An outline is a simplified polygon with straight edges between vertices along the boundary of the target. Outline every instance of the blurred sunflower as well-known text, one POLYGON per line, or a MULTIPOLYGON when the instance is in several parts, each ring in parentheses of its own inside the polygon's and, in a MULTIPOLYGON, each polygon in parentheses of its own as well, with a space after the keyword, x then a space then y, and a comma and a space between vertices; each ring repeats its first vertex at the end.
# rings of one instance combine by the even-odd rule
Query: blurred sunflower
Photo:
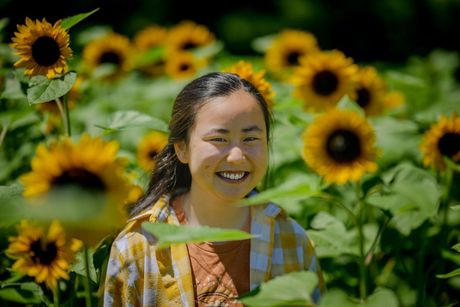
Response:
POLYGON ((82 56, 84 64, 90 71, 92 71, 104 64, 111 64, 115 66, 115 72, 106 79, 115 79, 130 71, 133 59, 134 49, 128 37, 117 33, 111 33, 103 37, 96 39, 90 42, 84 47, 82 56))
POLYGON ((327 110, 335 107, 336 103, 345 95, 348 95, 353 101, 356 97, 356 74, 358 67, 354 64, 352 59, 347 57, 341 52, 337 50, 331 51, 319 52, 308 55, 300 59, 300 66, 294 69, 292 81, 295 86, 293 94, 294 96, 303 100, 305 109, 319 111, 327 110))
POLYGON ((342 184, 348 181, 357 181, 367 172, 371 172, 377 170, 377 165, 375 161, 377 153, 375 147, 375 135, 373 130, 369 123, 363 118, 354 112, 334 109, 320 115, 305 131, 303 137, 304 145, 302 155, 308 165, 328 182, 333 183, 342 184))
POLYGON ((101 196, 106 200, 96 212, 100 212, 99 216, 93 216, 84 223, 78 222, 74 225, 66 221, 65 228, 76 232, 72 236, 82 240, 89 245, 93 244, 103 236, 110 232, 113 225, 122 225, 126 218, 122 208, 131 187, 125 175, 125 161, 116 157, 119 145, 116 141, 106 142, 98 137, 93 138, 85 133, 76 145, 68 138, 63 138, 58 142, 53 143, 47 148, 43 143, 37 147, 36 154, 31 163, 32 171, 19 177, 24 187, 23 195, 28 198, 48 195, 48 193, 69 188, 76 188, 95 198, 101 196), (104 220, 110 217, 110 221, 104 220))
POLYGON ((152 171, 155 165, 155 161, 154 159, 157 154, 162 151, 165 146, 167 145, 168 141, 167 135, 160 132, 154 131, 144 136, 138 146, 137 153, 137 159, 139 164, 144 170, 148 171, 152 171))
POLYGON ((135 34, 133 41, 134 41, 134 45, 137 49, 145 51, 146 50, 163 45, 165 43, 167 35, 167 29, 163 27, 156 25, 151 25, 144 28, 135 34))
POLYGON ((202 47, 210 44, 215 42, 215 38, 214 34, 210 32, 206 26, 198 24, 192 21, 186 20, 176 25, 169 30, 168 37, 166 41, 166 49, 168 55, 172 54, 176 54, 178 52, 188 52, 198 47, 202 47))
POLYGON ((195 76, 199 69, 205 66, 206 62, 202 59, 196 58, 192 53, 184 52, 179 52, 179 53, 168 55, 166 59, 165 70, 167 75, 174 79, 178 79, 187 78, 195 76))
POLYGON ((275 94, 272 90, 272 86, 269 82, 264 79, 265 71, 254 72, 252 64, 243 60, 242 60, 237 63, 223 70, 224 71, 237 74, 243 79, 247 80, 256 87, 258 91, 262 94, 271 109, 273 105, 273 98, 275 94))
POLYGON ((68 271, 75 254, 82 246, 82 242, 74 239, 68 240, 64 231, 59 222, 54 221, 50 224, 47 234, 45 234, 43 228, 29 224, 27 221, 22 221, 18 226, 18 236, 9 238, 10 243, 5 253, 13 259, 17 259, 13 265, 12 269, 23 275, 34 277, 37 283, 45 283, 48 288, 53 289, 57 287, 58 280, 69 278, 68 271))
POLYGON ((67 61, 72 55, 72 51, 69 46, 69 34, 61 26, 61 19, 53 24, 48 23, 44 18, 41 22, 38 20, 34 21, 26 17, 26 25, 18 25, 17 27, 19 32, 15 32, 15 36, 12 39, 11 48, 15 49, 17 54, 20 58, 13 66, 18 67, 25 68, 25 74, 29 76, 41 75, 45 75, 50 79, 54 78, 56 75, 65 73, 68 69, 67 61))
MULTIPOLYGON (((150 25, 135 34, 134 41, 134 45, 138 53, 142 54, 149 51, 150 49, 164 46, 167 36, 167 29, 163 27, 156 25, 150 25)), ((159 76, 165 74, 165 60, 162 58, 144 65, 140 65, 140 70, 145 73, 151 76, 159 76)))
POLYGON ((422 143, 420 148, 423 154, 423 161, 426 167, 430 165, 439 170, 445 170, 446 166, 443 157, 447 157, 456 162, 460 162, 460 119, 454 112, 451 117, 441 116, 440 120, 429 129, 424 135, 422 143))
POLYGON ((390 91, 385 94, 384 101, 385 108, 389 109, 396 108, 397 108, 405 104, 405 97, 401 92, 397 91, 390 91))
POLYGON ((382 78, 379 76, 377 70, 373 67, 370 66, 366 67, 362 67, 358 69, 357 76, 356 101, 361 108, 365 111, 366 115, 378 115, 382 114, 385 108, 386 86, 382 78))
POLYGON ((267 71, 281 78, 287 77, 293 68, 300 65, 300 58, 308 54, 319 51, 317 40, 311 33, 299 30, 288 29, 281 32, 277 36, 267 51, 264 58, 267 71))

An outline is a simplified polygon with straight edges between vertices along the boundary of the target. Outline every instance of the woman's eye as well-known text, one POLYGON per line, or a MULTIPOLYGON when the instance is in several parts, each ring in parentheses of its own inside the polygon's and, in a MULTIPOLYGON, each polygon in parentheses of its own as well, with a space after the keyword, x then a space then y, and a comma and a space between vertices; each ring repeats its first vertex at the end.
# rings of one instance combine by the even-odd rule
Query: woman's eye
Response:
POLYGON ((255 137, 246 137, 244 140, 244 141, 249 142, 254 141, 259 139, 255 137))
POLYGON ((210 140, 210 141, 217 142, 225 142, 225 139, 223 138, 213 138, 211 139, 210 140))

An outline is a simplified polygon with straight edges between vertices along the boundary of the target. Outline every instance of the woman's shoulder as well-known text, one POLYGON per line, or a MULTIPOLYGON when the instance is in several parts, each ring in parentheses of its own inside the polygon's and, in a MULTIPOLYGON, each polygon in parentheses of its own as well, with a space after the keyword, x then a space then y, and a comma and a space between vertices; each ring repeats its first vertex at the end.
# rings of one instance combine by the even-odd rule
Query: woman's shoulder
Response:
POLYGON ((153 243, 156 241, 153 235, 147 231, 143 227, 143 223, 148 222, 162 222, 166 220, 169 209, 169 201, 167 197, 161 197, 157 202, 145 210, 141 212, 135 216, 129 218, 125 225, 121 230, 116 237, 114 241, 115 244, 126 244, 130 245, 138 243, 140 241, 145 241, 149 243, 153 243))

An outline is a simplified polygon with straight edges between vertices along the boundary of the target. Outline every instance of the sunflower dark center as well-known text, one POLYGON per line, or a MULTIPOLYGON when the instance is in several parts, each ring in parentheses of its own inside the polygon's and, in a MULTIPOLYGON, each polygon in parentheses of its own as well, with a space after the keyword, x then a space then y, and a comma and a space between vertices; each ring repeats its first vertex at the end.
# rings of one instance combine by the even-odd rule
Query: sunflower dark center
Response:
POLYGON ((368 106, 371 100, 371 94, 369 90, 367 88, 361 87, 356 91, 357 93, 357 101, 358 105, 364 108, 368 106))
POLYGON ((55 242, 49 242, 45 244, 40 240, 37 240, 32 243, 30 248, 32 252, 32 258, 33 262, 37 264, 39 263, 45 265, 50 265, 56 258, 58 254, 58 250, 56 245, 55 242))
POLYGON ((157 151, 153 150, 152 150, 148 152, 148 156, 151 160, 155 160, 154 159, 158 153, 157 151))
POLYGON ((189 50, 194 48, 198 46, 197 44, 191 41, 188 41, 184 43, 181 48, 183 50, 189 50))
POLYGON ((119 55, 115 52, 111 51, 109 51, 104 53, 100 56, 99 63, 102 64, 117 64, 121 63, 121 59, 119 55))
POLYGON ((179 70, 182 71, 186 71, 190 69, 190 65, 185 63, 184 63, 180 65, 179 70))
POLYGON ((326 144, 326 148, 327 152, 331 158, 337 162, 342 163, 346 163, 354 160, 360 156, 361 152, 361 144, 360 139, 354 132, 347 130, 342 130, 340 129, 333 132, 328 138, 326 144))
POLYGON ((35 40, 31 48, 32 56, 37 64, 41 66, 50 66, 54 64, 59 60, 60 56, 60 49, 58 43, 52 38, 48 36, 42 36, 35 40))
POLYGON ((106 190, 106 186, 100 177, 93 173, 85 169, 76 168, 70 169, 64 172, 59 176, 54 179, 52 183, 55 186, 69 186, 71 185, 83 188, 83 189, 98 192, 102 192, 106 190))
POLYGON ((315 92, 320 95, 326 96, 331 94, 337 89, 338 85, 338 81, 339 81, 335 73, 332 72, 328 70, 324 70, 319 72, 313 77, 313 81, 312 85, 315 92))
POLYGON ((438 144, 438 148, 442 155, 449 156, 447 157, 452 157, 457 154, 460 150, 460 134, 456 133, 446 133, 439 139, 438 144))
POLYGON ((290 66, 295 66, 299 65, 299 61, 300 53, 295 51, 291 51, 293 52, 289 52, 286 58, 287 62, 290 66))

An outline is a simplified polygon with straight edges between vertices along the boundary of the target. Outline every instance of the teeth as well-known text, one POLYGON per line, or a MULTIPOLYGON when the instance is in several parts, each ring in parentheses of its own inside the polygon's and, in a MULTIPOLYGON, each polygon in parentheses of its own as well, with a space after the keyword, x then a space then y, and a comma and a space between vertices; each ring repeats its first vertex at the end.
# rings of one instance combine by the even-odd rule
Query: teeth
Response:
POLYGON ((233 180, 238 180, 244 177, 245 172, 233 173, 226 172, 222 172, 220 173, 222 177, 233 180))

